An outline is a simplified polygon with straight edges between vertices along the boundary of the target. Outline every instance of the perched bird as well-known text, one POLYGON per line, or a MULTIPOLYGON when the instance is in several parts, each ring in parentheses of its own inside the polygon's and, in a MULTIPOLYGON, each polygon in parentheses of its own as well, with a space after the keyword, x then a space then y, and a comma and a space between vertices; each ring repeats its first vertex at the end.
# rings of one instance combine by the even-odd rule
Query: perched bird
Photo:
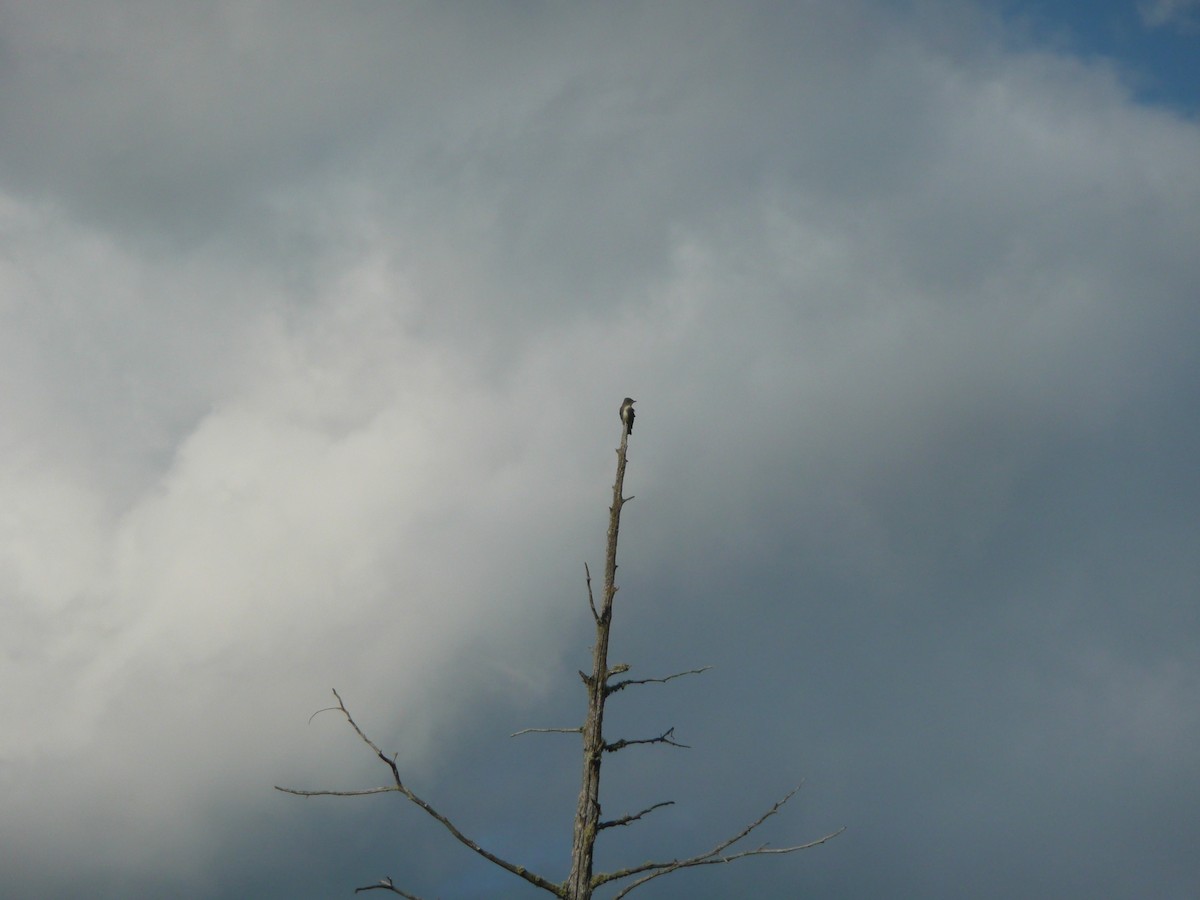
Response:
POLYGON ((619 413, 621 421, 625 424, 627 433, 631 435, 635 417, 635 412, 633 405, 636 401, 626 396, 620 408, 619 413))

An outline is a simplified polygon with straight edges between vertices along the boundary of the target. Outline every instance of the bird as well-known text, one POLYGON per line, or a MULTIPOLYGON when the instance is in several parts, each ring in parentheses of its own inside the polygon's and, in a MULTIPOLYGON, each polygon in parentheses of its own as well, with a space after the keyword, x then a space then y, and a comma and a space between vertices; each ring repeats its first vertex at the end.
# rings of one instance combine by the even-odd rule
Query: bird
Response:
POLYGON ((636 413, 632 405, 636 402, 633 398, 626 397, 620 407, 619 414, 621 421, 625 424, 627 433, 632 435, 632 430, 636 413))

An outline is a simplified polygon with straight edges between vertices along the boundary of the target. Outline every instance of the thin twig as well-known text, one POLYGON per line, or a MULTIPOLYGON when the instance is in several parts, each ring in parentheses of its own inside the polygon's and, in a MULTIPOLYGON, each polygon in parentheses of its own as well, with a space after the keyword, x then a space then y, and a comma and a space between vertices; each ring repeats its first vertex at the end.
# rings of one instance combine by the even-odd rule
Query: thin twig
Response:
POLYGON ((591 609, 594 618, 598 623, 599 619, 599 615, 596 608, 592 589, 590 571, 586 562, 584 562, 589 605, 591 609))
POLYGON ((686 868, 705 865, 722 864, 753 856, 780 854, 786 854, 819 846, 844 832, 846 827, 842 827, 815 840, 801 845, 782 848, 769 848, 765 846, 724 856, 686 860, 651 873, 625 887, 614 896, 611 900, 620 900, 627 895, 635 888, 658 877, 686 868))
POLYGON ((301 790, 275 786, 275 789, 288 794, 304 797, 325 796, 364 796, 384 793, 399 792, 400 788, 393 785, 366 789, 342 791, 328 790, 301 790))
POLYGON ((582 732, 582 728, 577 726, 566 728, 527 728, 511 734, 510 737, 514 737, 532 733, 572 733, 577 734, 582 732))
POLYGON ((310 724, 316 716, 324 712, 338 711, 338 707, 329 707, 318 710, 311 715, 307 723, 310 724))
POLYGON ((642 739, 621 739, 615 742, 603 744, 604 752, 615 752, 628 746, 640 744, 650 744, 663 743, 683 749, 690 749, 690 745, 685 745, 673 740, 674 726, 656 738, 642 739))
POLYGON ((628 686, 658 683, 666 683, 672 680, 689 675, 700 674, 709 670, 713 667, 710 665, 699 668, 676 673, 662 678, 632 679, 624 680, 607 686, 606 690, 609 695, 621 690, 628 686))
POLYGON ((650 812, 658 808, 674 805, 675 801, 664 801, 655 804, 635 814, 629 815, 613 820, 600 822, 597 827, 602 829, 619 826, 623 826, 640 819, 650 812))
POLYGON ((373 890, 388 890, 410 900, 422 900, 422 898, 404 891, 398 888, 394 885, 390 876, 385 876, 378 884, 359 887, 354 890, 356 894, 362 892, 373 890))
POLYGON ((721 842, 709 851, 686 859, 647 863, 595 877, 593 885, 597 887, 605 883, 643 873, 649 873, 621 890, 612 900, 619 900, 635 888, 655 878, 684 868, 730 862, 750 856, 791 853, 820 845, 844 831, 845 827, 805 844, 780 848, 770 848, 765 845, 752 849, 726 855, 722 855, 724 851, 747 836, 773 815, 796 794, 800 787, 796 787, 753 822, 736 834, 721 842))

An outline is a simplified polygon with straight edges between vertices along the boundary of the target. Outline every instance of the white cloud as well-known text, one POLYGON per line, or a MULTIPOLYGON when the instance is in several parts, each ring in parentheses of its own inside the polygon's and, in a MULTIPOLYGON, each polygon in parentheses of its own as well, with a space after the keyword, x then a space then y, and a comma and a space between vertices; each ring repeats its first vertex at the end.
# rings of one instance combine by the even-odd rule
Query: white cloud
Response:
POLYGON ((1168 26, 1187 31, 1194 29, 1197 24, 1196 12, 1200 7, 1200 3, 1195 0, 1143 0, 1139 4, 1138 9, 1143 21, 1148 27, 1155 28, 1168 26))

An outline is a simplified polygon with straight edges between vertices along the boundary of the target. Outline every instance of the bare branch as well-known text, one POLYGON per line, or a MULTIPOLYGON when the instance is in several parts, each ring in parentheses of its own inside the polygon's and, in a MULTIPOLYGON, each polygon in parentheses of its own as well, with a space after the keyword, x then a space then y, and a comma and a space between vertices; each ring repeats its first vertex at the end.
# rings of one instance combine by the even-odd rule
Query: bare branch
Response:
POLYGON ((801 845, 779 848, 770 848, 766 845, 725 855, 724 851, 743 839, 779 810, 799 790, 798 786, 780 800, 753 822, 736 834, 723 841, 707 852, 686 859, 647 863, 621 870, 596 876, 592 885, 597 887, 605 883, 643 873, 649 873, 622 889, 612 900, 619 900, 635 888, 657 877, 685 868, 724 863, 751 856, 790 853, 821 845, 844 831, 843 827, 818 839, 801 845))
MULTIPOLYGON (((342 796, 375 793, 396 790, 439 822, 460 842, 485 859, 536 886, 559 897, 564 897, 563 888, 538 875, 493 854, 462 833, 454 823, 413 792, 402 782, 394 756, 390 758, 365 734, 352 717, 338 693, 335 689, 333 693, 338 702, 338 707, 357 734, 391 770, 395 786, 390 788, 379 788, 356 792, 311 791, 307 792, 276 787, 283 792, 307 796, 327 795, 342 796)), ((387 887, 381 882, 379 888, 387 887)))
POLYGON ((613 896, 613 900, 620 900, 627 895, 635 888, 658 877, 686 868, 705 865, 722 864, 753 856, 791 853, 816 847, 839 835, 846 830, 846 825, 815 840, 804 844, 782 848, 769 848, 765 846, 725 856, 685 860, 653 872, 630 884, 613 896))
POLYGON ((591 582, 590 569, 585 561, 585 572, 589 606, 590 606, 594 619, 598 622, 600 617, 595 605, 591 582))
POLYGON ((310 724, 316 716, 324 712, 338 711, 338 707, 329 707, 318 710, 311 715, 307 723, 310 724))
POLYGON ((700 674, 709 670, 713 666, 703 666, 701 668, 680 672, 661 678, 635 679, 624 680, 606 687, 606 692, 610 695, 627 687, 633 685, 639 685, 655 683, 666 683, 677 678, 695 674, 700 674))
POLYGON ((658 808, 674 805, 674 801, 663 801, 655 804, 635 814, 624 816, 618 819, 598 823, 597 830, 619 826, 623 826, 640 819, 650 812, 658 808))
POLYGON ((398 888, 394 885, 390 876, 385 876, 378 884, 359 887, 354 890, 356 894, 362 892, 373 890, 387 890, 399 895, 410 900, 423 900, 416 895, 410 894, 398 888))
POLYGON ((672 738, 674 726, 656 738, 644 739, 621 739, 615 742, 604 744, 602 749, 606 752, 615 752, 631 745, 663 743, 683 749, 690 749, 690 746, 679 743, 672 738))
POLYGON ((384 786, 375 788, 343 791, 327 790, 301 790, 275 786, 275 789, 281 792, 301 797, 324 796, 363 796, 393 792, 401 790, 395 786, 384 786))
POLYGON ((582 732, 582 728, 578 726, 566 728, 527 728, 511 734, 510 737, 514 737, 532 733, 569 733, 578 734, 582 732))

